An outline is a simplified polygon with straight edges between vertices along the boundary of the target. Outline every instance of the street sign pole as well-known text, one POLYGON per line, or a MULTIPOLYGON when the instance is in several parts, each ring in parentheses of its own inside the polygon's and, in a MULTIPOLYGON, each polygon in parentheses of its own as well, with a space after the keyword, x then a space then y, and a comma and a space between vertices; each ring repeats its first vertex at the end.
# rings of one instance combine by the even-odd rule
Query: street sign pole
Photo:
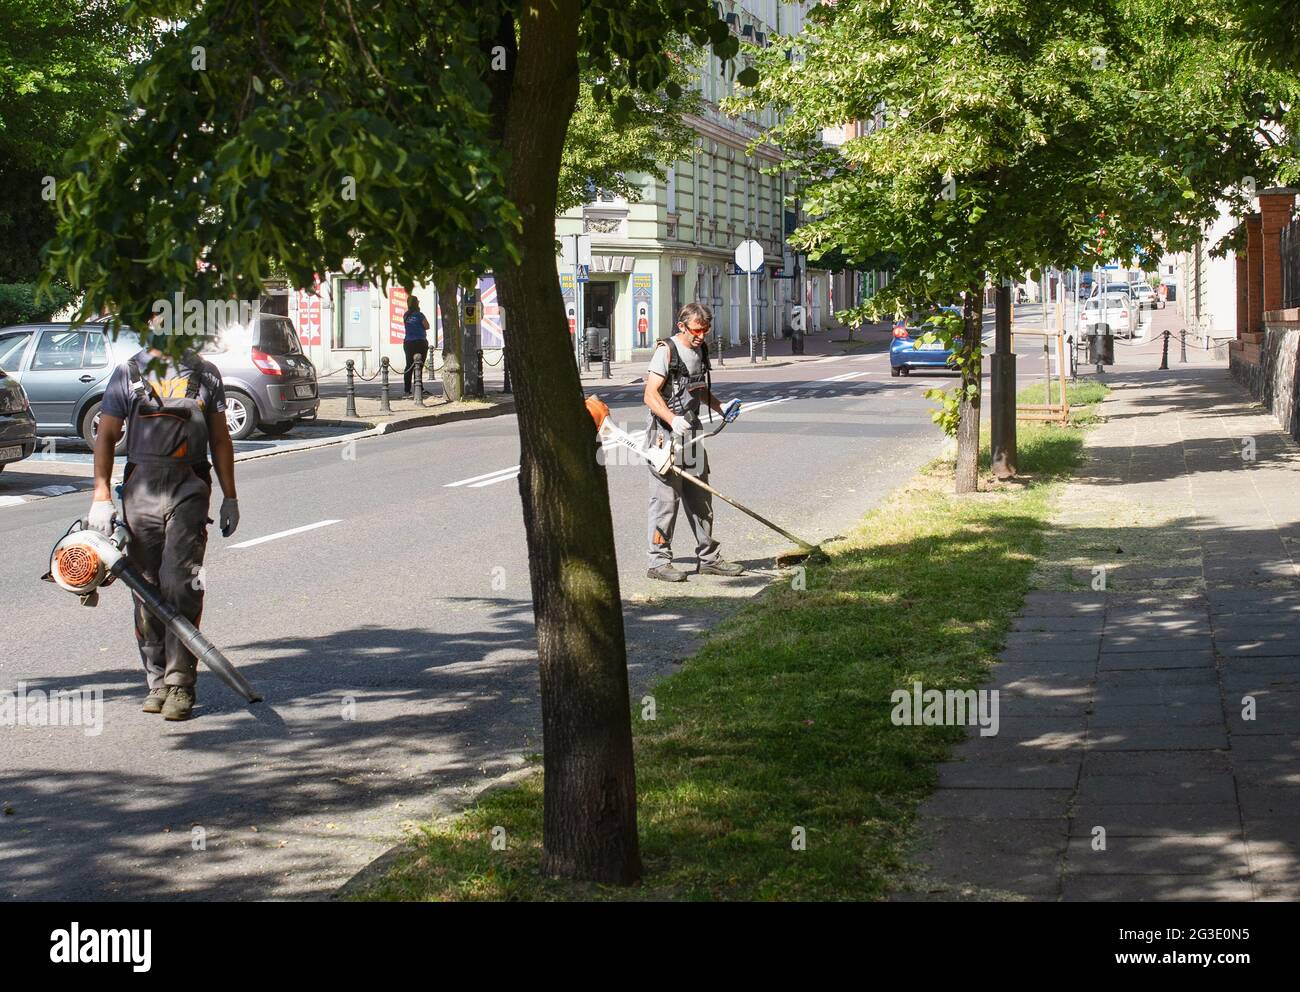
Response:
POLYGON ((765 260, 761 245, 755 241, 748 239, 736 247, 735 254, 736 267, 746 275, 748 326, 751 364, 756 363, 755 350, 755 321, 753 291, 753 277, 765 260))
POLYGON ((755 351, 754 318, 753 299, 753 281, 752 272, 746 276, 747 298, 748 331, 750 358, 752 365, 756 362, 755 351))

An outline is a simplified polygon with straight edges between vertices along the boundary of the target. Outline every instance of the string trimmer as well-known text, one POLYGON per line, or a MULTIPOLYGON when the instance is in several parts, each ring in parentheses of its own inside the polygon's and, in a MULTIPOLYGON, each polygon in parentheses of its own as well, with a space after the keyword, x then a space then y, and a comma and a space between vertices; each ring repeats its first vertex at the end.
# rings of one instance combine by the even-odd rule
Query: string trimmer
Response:
MULTIPOLYGON (((821 551, 820 547, 798 537, 676 465, 673 446, 643 448, 625 431, 620 428, 610 419, 608 406, 595 395, 586 398, 585 404, 598 430, 598 436, 621 446, 648 463, 654 472, 661 476, 675 475, 715 496, 796 544, 797 548, 781 552, 775 557, 778 566, 798 563, 821 551)), ((725 427, 725 422, 708 435, 703 435, 692 442, 718 433, 725 427)))

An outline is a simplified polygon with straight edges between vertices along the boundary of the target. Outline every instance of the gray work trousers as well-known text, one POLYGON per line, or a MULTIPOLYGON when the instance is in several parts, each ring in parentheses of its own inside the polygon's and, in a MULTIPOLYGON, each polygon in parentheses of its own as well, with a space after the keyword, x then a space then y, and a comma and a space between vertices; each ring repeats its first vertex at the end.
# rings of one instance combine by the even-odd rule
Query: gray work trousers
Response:
MULTIPOLYGON (((649 469, 648 551, 649 567, 654 568, 669 564, 673 559, 671 545, 679 504, 695 538, 697 559, 701 565, 710 564, 720 559, 720 546, 712 537, 713 512, 711 494, 674 474, 660 476, 649 469)), ((680 451, 675 456, 674 463, 703 481, 708 482, 708 461, 703 443, 697 443, 684 453, 680 451)), ((660 426, 650 432, 648 443, 653 446, 666 446, 672 434, 660 426)))
MULTIPOLYGON (((201 571, 206 549, 208 516, 211 486, 205 469, 201 476, 192 465, 133 465, 122 487, 122 509, 129 536, 127 558, 146 580, 158 587, 162 597, 198 627, 201 619, 204 593, 201 571)), ((198 661, 166 626, 136 600, 135 605, 135 633, 150 690, 168 686, 195 686, 198 661)))

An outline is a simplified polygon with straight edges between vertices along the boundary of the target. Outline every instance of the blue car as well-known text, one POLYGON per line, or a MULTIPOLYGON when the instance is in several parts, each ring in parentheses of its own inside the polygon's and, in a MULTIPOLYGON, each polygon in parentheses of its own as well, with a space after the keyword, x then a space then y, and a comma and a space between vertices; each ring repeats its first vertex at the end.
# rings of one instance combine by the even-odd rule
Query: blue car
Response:
MULTIPOLYGON (((945 348, 941 341, 922 343, 921 338, 932 329, 924 324, 926 314, 914 314, 910 320, 896 322, 893 329, 893 338, 890 348, 890 358, 891 376, 896 377, 909 374, 913 369, 932 370, 952 370, 951 359, 954 351, 945 348)), ((961 315, 961 311, 957 307, 945 306, 937 309, 961 315)))

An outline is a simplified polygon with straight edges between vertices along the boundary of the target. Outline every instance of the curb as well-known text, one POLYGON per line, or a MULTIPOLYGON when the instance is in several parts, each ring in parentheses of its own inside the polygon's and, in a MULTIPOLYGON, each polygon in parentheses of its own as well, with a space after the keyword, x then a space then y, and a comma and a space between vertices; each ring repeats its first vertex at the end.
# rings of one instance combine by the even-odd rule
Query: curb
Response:
POLYGON ((514 400, 485 407, 446 412, 432 412, 376 424, 366 421, 327 419, 318 420, 314 423, 330 426, 357 426, 357 431, 335 437, 314 439, 261 451, 238 452, 235 456, 235 462, 279 455, 345 443, 364 438, 380 436, 410 429, 460 421, 482 419, 515 413, 514 400))

